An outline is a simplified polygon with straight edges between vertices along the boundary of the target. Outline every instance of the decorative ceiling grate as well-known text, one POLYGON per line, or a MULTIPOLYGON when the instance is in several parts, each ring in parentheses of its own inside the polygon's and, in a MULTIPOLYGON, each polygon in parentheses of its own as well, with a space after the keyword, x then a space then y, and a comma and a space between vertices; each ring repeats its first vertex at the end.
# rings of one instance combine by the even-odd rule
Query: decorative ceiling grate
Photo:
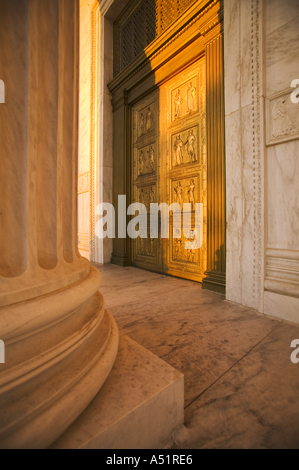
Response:
POLYGON ((193 4, 195 0, 132 0, 124 10, 114 24, 114 76, 116 76, 135 60, 149 44, 157 38, 161 34, 182 14, 193 4))
POLYGON ((162 32, 166 30, 177 17, 178 16, 177 11, 177 2, 172 0, 163 0, 161 3, 160 7, 161 25, 161 30, 162 32))

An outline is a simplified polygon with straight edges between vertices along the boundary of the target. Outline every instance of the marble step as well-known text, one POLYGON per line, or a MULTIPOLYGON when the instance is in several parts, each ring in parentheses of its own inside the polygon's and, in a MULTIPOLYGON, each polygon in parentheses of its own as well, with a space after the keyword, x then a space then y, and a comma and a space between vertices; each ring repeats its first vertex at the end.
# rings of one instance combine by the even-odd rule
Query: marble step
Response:
POLYGON ((50 448, 57 449, 157 449, 162 448, 166 445, 173 434, 183 425, 184 417, 184 376, 179 372, 126 336, 121 334, 118 357, 108 379, 96 397, 77 420, 73 424, 50 448))

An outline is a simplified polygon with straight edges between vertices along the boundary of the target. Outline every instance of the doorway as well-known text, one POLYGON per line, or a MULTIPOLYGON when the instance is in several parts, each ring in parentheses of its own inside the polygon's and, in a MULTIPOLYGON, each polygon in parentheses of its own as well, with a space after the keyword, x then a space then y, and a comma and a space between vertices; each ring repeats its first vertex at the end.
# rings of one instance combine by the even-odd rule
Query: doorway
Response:
MULTIPOLYGON (((156 238, 152 236, 148 222, 147 238, 134 239, 118 237, 118 221, 116 216, 116 237, 113 242, 112 263, 121 266, 132 266, 201 282, 205 288, 225 293, 226 266, 225 169, 223 61, 223 3, 206 0, 193 3, 180 15, 174 14, 171 21, 163 31, 156 29, 155 38, 150 44, 145 40, 155 17, 143 8, 143 0, 135 0, 114 23, 114 78, 108 86, 112 96, 113 114, 113 204, 118 215, 118 195, 126 195, 128 205, 135 202, 145 204, 150 220, 150 204, 191 204, 190 214, 191 230, 178 235, 173 232, 173 212, 170 218, 170 232, 168 238, 156 238), (194 206, 197 202, 203 206, 203 242, 200 249, 192 249, 193 233, 195 226, 194 206)), ((158 7, 156 19, 163 15, 158 7)), ((132 219, 128 215, 127 224, 132 219)))

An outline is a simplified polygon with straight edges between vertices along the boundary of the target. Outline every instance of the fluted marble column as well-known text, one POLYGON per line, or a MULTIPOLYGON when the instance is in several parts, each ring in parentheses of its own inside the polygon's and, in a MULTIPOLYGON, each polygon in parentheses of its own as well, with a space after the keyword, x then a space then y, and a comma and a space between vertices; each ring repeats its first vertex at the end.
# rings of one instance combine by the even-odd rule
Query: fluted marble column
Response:
POLYGON ((0 106, 0 339, 5 342, 6 364, 0 364, 0 448, 43 448, 53 443, 81 413, 101 388, 113 366, 118 350, 118 334, 116 325, 105 309, 103 298, 98 291, 101 280, 99 272, 80 256, 77 247, 77 158, 78 132, 78 50, 79 0, 18 0, 18 7, 10 0, 0 0, 0 77, 5 82, 6 102, 0 106))

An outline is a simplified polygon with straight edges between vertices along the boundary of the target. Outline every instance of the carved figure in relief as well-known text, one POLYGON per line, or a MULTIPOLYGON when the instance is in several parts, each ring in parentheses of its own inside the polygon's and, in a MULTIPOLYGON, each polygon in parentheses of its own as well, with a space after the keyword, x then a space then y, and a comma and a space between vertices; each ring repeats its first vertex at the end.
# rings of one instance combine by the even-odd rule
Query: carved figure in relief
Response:
POLYGON ((174 149, 175 155, 176 165, 181 165, 183 162, 183 152, 182 154, 183 144, 184 146, 182 139, 181 141, 181 136, 177 136, 174 145, 174 149))
MULTIPOLYGON (((194 263, 196 258, 196 249, 194 248, 190 248, 192 249, 187 250, 187 259, 189 262, 194 263)), ((194 236, 192 237, 192 234, 191 232, 189 236, 191 237, 191 238, 187 239, 186 238, 186 242, 194 244, 193 245, 193 247, 196 243, 196 236, 194 236)))
POLYGON ((195 184, 193 179, 192 179, 188 188, 188 195, 189 203, 191 203, 191 210, 194 211, 195 209, 195 184))
POLYGON ((144 173, 144 167, 145 159, 144 152, 142 151, 140 151, 139 160, 139 164, 138 175, 143 175, 144 173))
POLYGON ((148 152, 149 159, 149 163, 150 171, 154 171, 155 167, 155 153, 152 147, 151 146, 148 152))
POLYGON ((154 255, 154 248, 155 238, 153 238, 153 234, 154 235, 152 228, 150 231, 149 249, 149 253, 150 255, 154 255))
POLYGON ((182 240, 178 238, 175 238, 174 241, 174 258, 178 260, 182 258, 182 240))
POLYGON ((144 134, 145 126, 145 119, 143 113, 141 113, 139 119, 139 129, 140 135, 143 135, 144 134))
POLYGON ((190 130, 189 133, 187 140, 185 144, 186 146, 187 144, 187 151, 191 162, 196 162, 196 156, 195 143, 196 139, 194 135, 193 130, 190 130))
POLYGON ((272 136, 276 138, 279 137, 291 134, 293 129, 293 125, 291 120, 287 113, 286 107, 286 103, 285 99, 279 99, 274 105, 272 110, 273 126, 273 131, 272 136))
MULTIPOLYGON (((187 257, 188 261, 192 263, 196 262, 195 261, 195 258, 196 254, 195 250, 191 249, 192 250, 188 250, 187 257)), ((186 240, 189 241, 191 240, 186 240)))
POLYGON ((183 209, 183 195, 184 189, 181 184, 181 182, 179 182, 175 188, 174 186, 174 191, 176 195, 176 200, 179 205, 180 205, 181 209, 183 209))
POLYGON ((147 132, 151 131, 153 128, 153 123, 154 117, 152 112, 150 108, 148 108, 148 110, 146 118, 146 128, 147 132))
POLYGON ((190 114, 194 111, 195 107, 196 92, 196 88, 194 87, 192 83, 190 83, 187 90, 187 112, 190 114))
POLYGON ((139 200, 142 205, 144 202, 144 192, 142 188, 140 191, 139 200))
POLYGON ((150 189, 149 196, 149 200, 150 204, 153 204, 155 200, 155 193, 152 187, 150 189))
POLYGON ((182 113, 182 108, 183 98, 181 94, 180 89, 178 89, 176 93, 174 98, 175 114, 175 119, 179 119, 181 117, 182 113))

